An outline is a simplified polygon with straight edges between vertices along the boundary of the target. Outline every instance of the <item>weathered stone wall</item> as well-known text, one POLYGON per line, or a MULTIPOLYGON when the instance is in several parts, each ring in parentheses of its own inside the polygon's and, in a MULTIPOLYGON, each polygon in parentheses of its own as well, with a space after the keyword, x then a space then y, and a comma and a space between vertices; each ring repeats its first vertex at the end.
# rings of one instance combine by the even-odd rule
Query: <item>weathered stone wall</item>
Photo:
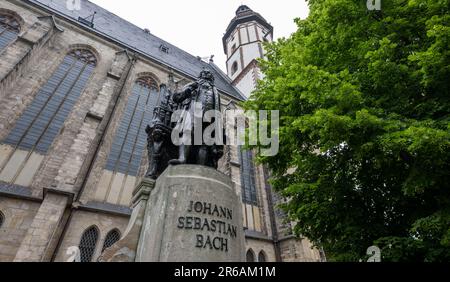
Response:
POLYGON ((266 241, 247 237, 246 240, 247 252, 249 251, 254 253, 255 257, 255 262, 259 262, 258 257, 259 253, 263 253, 265 257, 267 262, 272 262, 276 261, 276 256, 274 246, 272 242, 268 240, 266 241))
POLYGON ((65 208, 68 204, 69 199, 63 195, 51 194, 52 193, 46 195, 35 216, 23 239, 15 257, 13 262, 39 262, 44 260, 45 254, 49 249, 50 243, 52 240, 56 229, 63 215, 65 208))
POLYGON ((118 216, 97 212, 84 211, 80 210, 81 211, 75 211, 69 226, 64 236, 62 243, 56 256, 55 261, 60 262, 65 262, 68 258, 67 249, 73 246, 79 246, 80 240, 83 233, 92 226, 96 226, 99 231, 99 237, 97 241, 95 252, 93 256, 93 261, 96 261, 99 256, 100 256, 106 235, 112 230, 116 229, 120 231, 121 234, 124 234, 129 218, 122 216, 118 216))
POLYGON ((0 12, 14 17, 19 22, 22 27, 18 35, 18 39, 13 42, 6 48, 0 51, 0 98, 8 92, 18 77, 25 74, 29 70, 28 66, 35 63, 40 54, 41 47, 45 46, 54 33, 54 29, 52 23, 48 18, 39 20, 37 17, 41 15, 20 6, 20 2, 14 1, 10 3, 4 1, 0 7, 0 12))
MULTIPOLYGON (((4 139, 28 105, 31 103, 41 85, 46 82, 68 52, 72 49, 80 47, 88 48, 98 55, 98 63, 93 75, 65 123, 61 133, 53 143, 48 153, 45 157, 31 185, 34 196, 41 196, 43 187, 59 187, 55 180, 76 138, 79 133, 83 134, 83 123, 90 108, 97 96, 106 78, 105 74, 110 67, 115 53, 119 50, 95 39, 89 34, 60 22, 65 31, 55 33, 51 42, 40 50, 37 64, 28 66, 29 71, 15 80, 10 86, 11 90, 5 93, 0 106, 0 124, 1 128, 0 139, 4 139)), ((42 15, 37 14, 33 17, 28 17, 29 21, 42 22, 37 17, 42 15)), ((17 7, 16 11, 20 14, 27 9, 17 7)), ((85 149, 81 147, 80 156, 85 149)))
POLYGON ((8 262, 13 261, 19 248, 27 233, 40 206, 40 203, 17 199, 7 198, 0 195, 0 211, 4 216, 4 221, 0 229, 0 262, 8 262))
POLYGON ((321 262, 322 260, 320 253, 318 249, 314 248, 310 241, 307 239, 286 238, 286 239, 281 240, 280 245, 282 261, 285 262, 321 262))

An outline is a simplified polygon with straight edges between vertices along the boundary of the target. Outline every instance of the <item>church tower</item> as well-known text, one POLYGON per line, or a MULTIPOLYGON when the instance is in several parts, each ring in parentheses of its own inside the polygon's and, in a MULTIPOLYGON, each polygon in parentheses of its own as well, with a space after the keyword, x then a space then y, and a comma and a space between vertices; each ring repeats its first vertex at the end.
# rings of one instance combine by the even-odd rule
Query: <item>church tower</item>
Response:
POLYGON ((264 57, 263 42, 272 42, 273 38, 273 27, 259 14, 255 12, 246 5, 242 5, 236 10, 236 15, 231 21, 222 40, 223 42, 224 51, 227 56, 226 67, 227 65, 227 73, 233 84, 248 98, 256 86, 257 80, 262 79, 262 75, 258 66, 257 59, 264 57))
MULTIPOLYGON (((286 200, 273 190, 268 182, 270 171, 254 162, 254 152, 238 148, 239 164, 233 164, 240 170, 241 180, 239 185, 242 196, 243 204, 244 226, 246 238, 246 257, 248 262, 259 261, 279 261, 290 262, 301 261, 305 262, 320 261, 325 261, 325 257, 322 251, 313 247, 312 243, 307 238, 299 239, 293 235, 292 224, 287 219, 286 215, 277 206, 286 200)), ((247 99, 257 87, 257 81, 264 78, 257 60, 266 56, 263 47, 263 42, 273 42, 273 27, 262 16, 245 5, 241 5, 237 10, 235 16, 230 22, 222 39, 224 51, 227 57, 226 64, 228 76, 231 82, 247 99)))

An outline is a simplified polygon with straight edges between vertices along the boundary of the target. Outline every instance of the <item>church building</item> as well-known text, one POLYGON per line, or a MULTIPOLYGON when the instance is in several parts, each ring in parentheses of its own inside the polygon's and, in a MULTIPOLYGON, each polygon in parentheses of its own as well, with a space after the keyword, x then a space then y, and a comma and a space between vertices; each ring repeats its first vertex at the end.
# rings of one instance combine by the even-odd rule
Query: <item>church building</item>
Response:
MULTIPOLYGON (((249 98, 258 80, 263 78, 257 60, 264 57, 263 43, 273 41, 273 28, 261 15, 244 5, 238 8, 223 37, 223 45, 226 56, 226 74, 211 60, 205 61, 184 51, 87 0, 81 0, 78 7, 71 0, 0 0, 0 262, 62 262, 70 260, 70 248, 79 247, 82 262, 97 261, 102 252, 119 240, 124 233, 131 215, 132 194, 135 187, 144 177, 148 165, 146 127, 152 119, 154 109, 157 104, 160 84, 166 84, 171 90, 177 90, 194 81, 203 68, 211 71, 215 77, 215 84, 220 94, 223 110, 239 108, 239 103, 249 98)), ((236 192, 242 200, 247 261, 266 262, 316 262, 325 260, 323 252, 317 249, 305 238, 297 238, 292 233, 292 225, 276 206, 284 200, 269 186, 270 172, 264 167, 255 163, 253 153, 236 146, 227 146, 218 170, 232 179, 236 192)))

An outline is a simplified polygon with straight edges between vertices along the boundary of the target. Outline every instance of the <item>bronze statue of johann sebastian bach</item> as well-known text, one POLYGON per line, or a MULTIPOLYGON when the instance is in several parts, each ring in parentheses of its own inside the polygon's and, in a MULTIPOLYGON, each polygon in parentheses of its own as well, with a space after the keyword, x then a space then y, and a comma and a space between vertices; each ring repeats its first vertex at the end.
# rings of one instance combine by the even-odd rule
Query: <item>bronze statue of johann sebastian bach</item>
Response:
POLYGON ((220 112, 220 99, 214 84, 214 76, 208 71, 202 71, 196 82, 189 84, 180 92, 172 94, 163 84, 160 88, 160 100, 154 111, 153 119, 146 129, 148 136, 149 168, 147 177, 154 180, 144 179, 136 188, 133 199, 133 212, 125 236, 113 246, 105 251, 104 261, 169 262, 222 261, 220 262, 245 261, 245 245, 241 202, 235 191, 230 177, 217 171, 217 163, 223 154, 223 128, 215 123, 222 122, 220 112), (196 229, 194 234, 187 223, 187 214, 196 213, 199 219, 207 224, 215 222, 218 228, 206 230, 196 229), (194 143, 178 143, 175 137, 181 135, 190 137, 200 127, 201 140, 194 143), (215 139, 214 130, 222 134, 215 139), (176 225, 165 223, 177 221, 176 225), (189 118, 191 114, 197 116, 189 118))
POLYGON ((220 97, 214 83, 215 80, 213 74, 207 70, 203 70, 196 81, 184 87, 183 91, 172 94, 164 85, 161 86, 160 99, 159 105, 155 108, 153 120, 147 127, 148 141, 149 169, 147 173, 147 177, 154 179, 158 178, 169 165, 190 164, 203 165, 217 169, 218 161, 223 155, 223 140, 224 138, 222 126, 216 126, 222 122, 220 114, 221 108, 220 97), (204 130, 212 126, 215 128, 210 137, 215 140, 212 145, 204 140, 204 130), (175 146, 171 137, 174 135, 181 134, 181 145, 175 146), (176 119, 176 123, 171 122, 174 114, 177 113, 176 119), (205 118, 206 113, 213 113, 212 117, 205 118), (222 134, 221 138, 216 138, 216 134, 222 134))

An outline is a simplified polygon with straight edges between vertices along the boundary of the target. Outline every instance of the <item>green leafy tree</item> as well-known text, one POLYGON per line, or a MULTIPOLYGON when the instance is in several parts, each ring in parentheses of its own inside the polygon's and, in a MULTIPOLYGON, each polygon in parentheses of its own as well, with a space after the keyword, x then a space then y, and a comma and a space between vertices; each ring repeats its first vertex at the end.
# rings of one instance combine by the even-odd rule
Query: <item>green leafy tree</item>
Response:
POLYGON ((309 0, 310 16, 305 20, 297 19, 298 29, 290 38, 266 45, 267 57, 261 64, 265 77, 245 107, 251 109, 280 110, 280 153, 274 157, 259 157, 273 172, 272 185, 290 200, 284 207, 292 220, 297 221, 296 232, 324 248, 330 261, 358 261, 367 258, 366 251, 369 246, 376 245, 382 249, 382 260, 387 261, 450 261, 450 94, 449 90, 450 58, 450 0, 382 0, 382 11, 367 11, 365 0, 309 0))

